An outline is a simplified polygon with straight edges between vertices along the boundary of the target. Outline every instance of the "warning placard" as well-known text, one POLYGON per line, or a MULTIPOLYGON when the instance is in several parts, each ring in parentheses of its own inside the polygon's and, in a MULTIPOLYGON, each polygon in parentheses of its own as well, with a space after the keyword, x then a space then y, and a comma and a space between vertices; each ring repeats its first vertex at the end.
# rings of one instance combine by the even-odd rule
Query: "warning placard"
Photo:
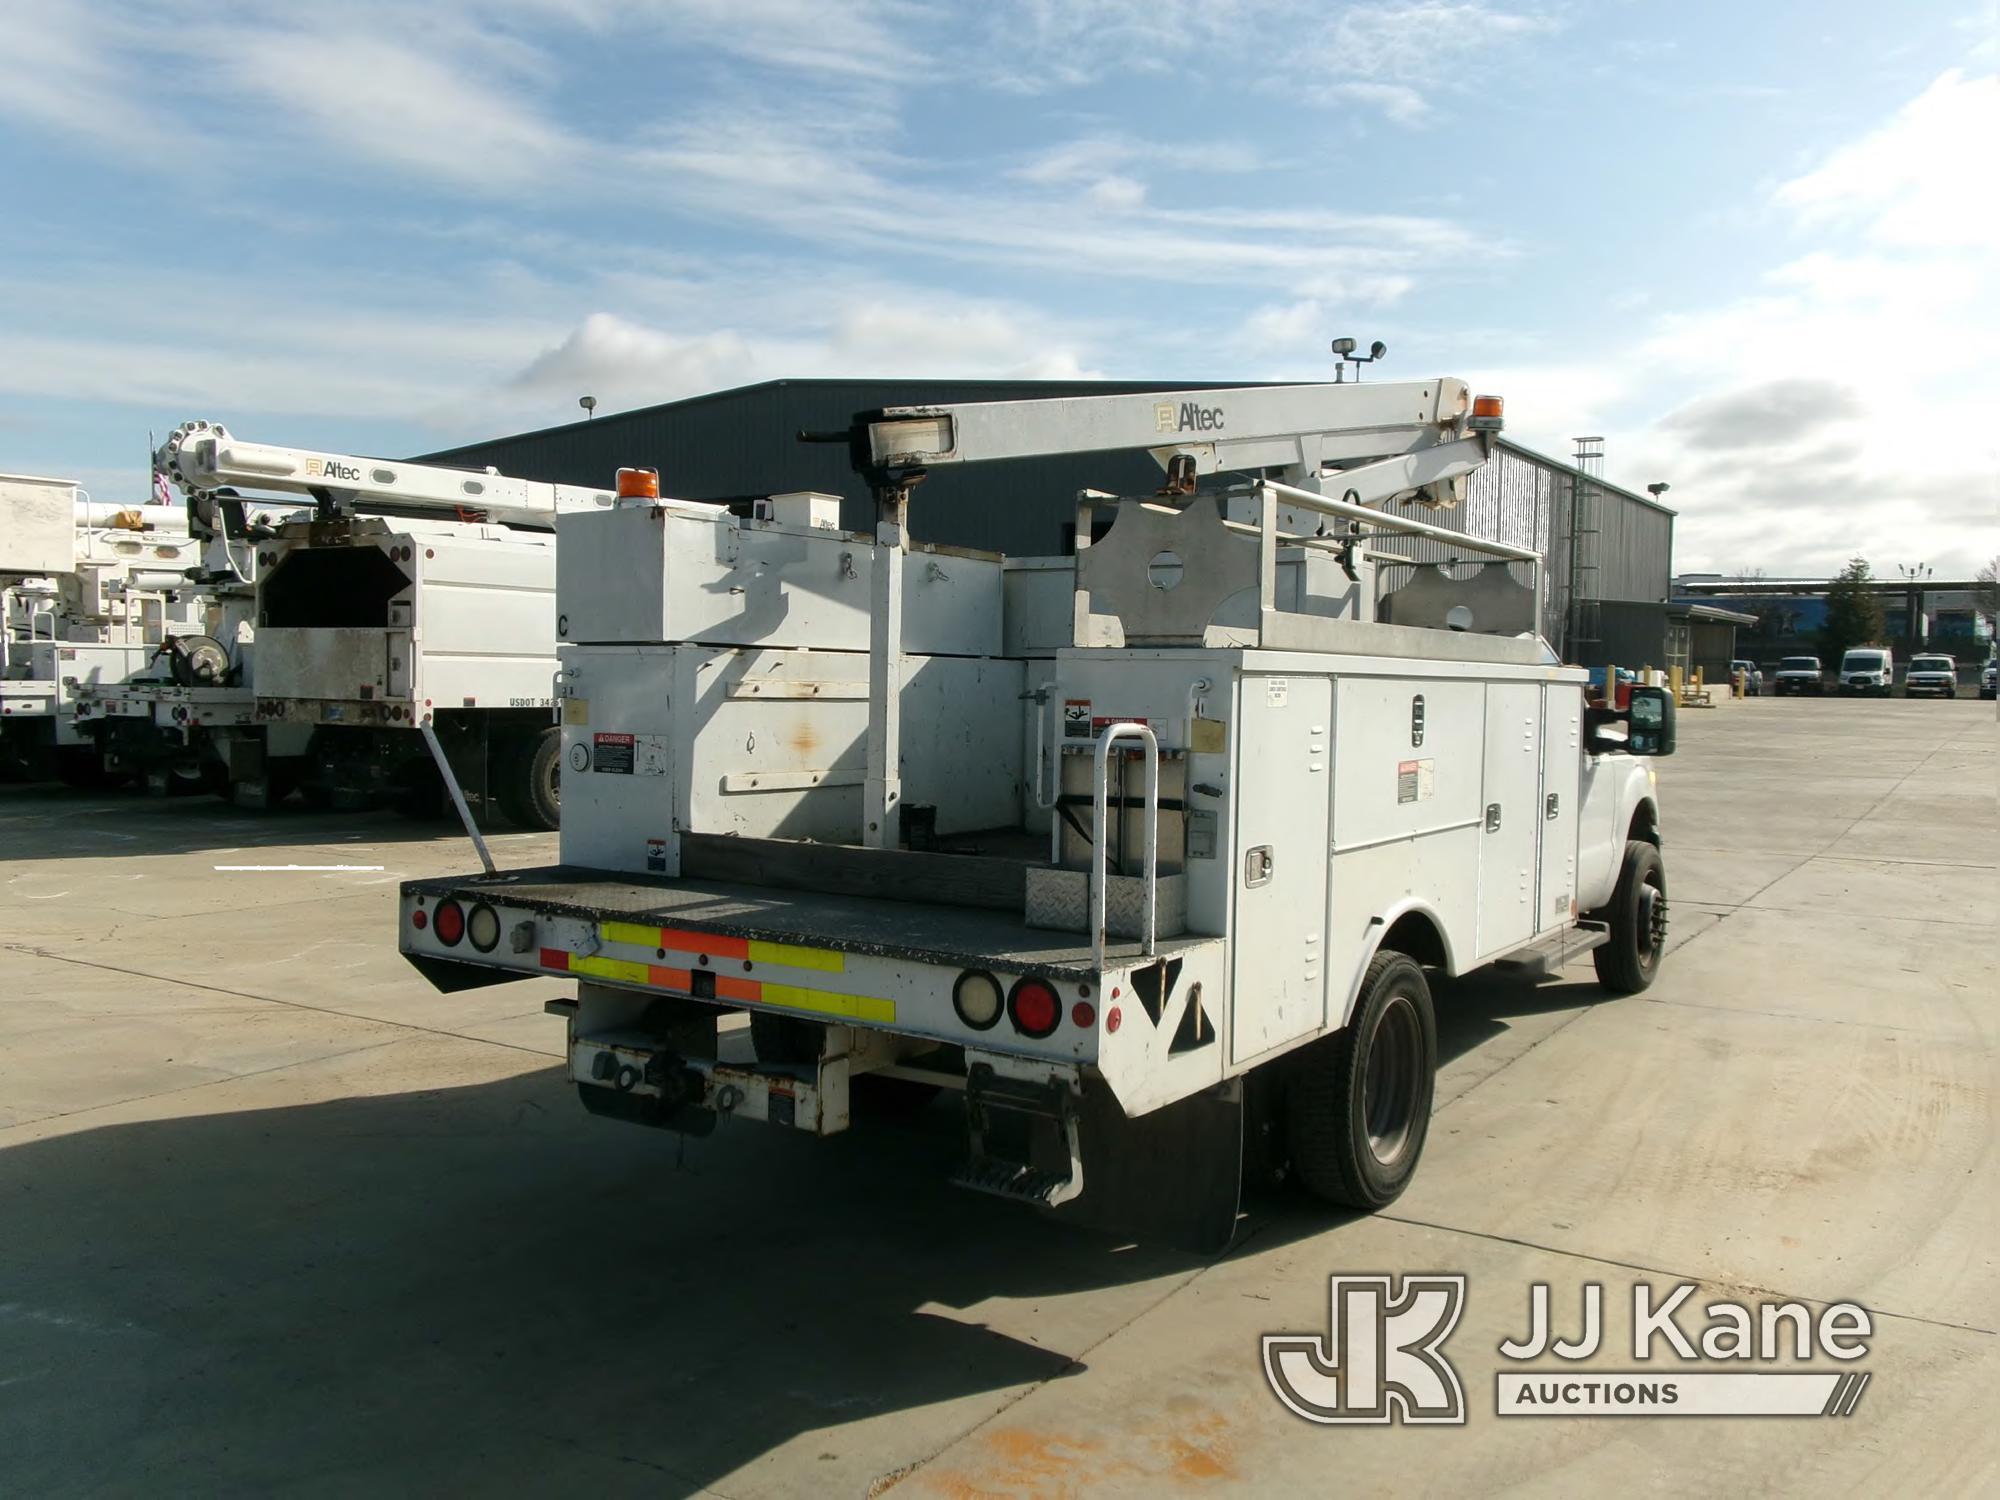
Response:
POLYGON ((593 737, 592 770, 600 773, 633 774, 635 761, 635 736, 628 733, 595 733, 593 737))
POLYGON ((1399 761, 1397 775, 1397 800, 1399 804, 1427 800, 1432 796, 1434 787, 1434 759, 1399 761))

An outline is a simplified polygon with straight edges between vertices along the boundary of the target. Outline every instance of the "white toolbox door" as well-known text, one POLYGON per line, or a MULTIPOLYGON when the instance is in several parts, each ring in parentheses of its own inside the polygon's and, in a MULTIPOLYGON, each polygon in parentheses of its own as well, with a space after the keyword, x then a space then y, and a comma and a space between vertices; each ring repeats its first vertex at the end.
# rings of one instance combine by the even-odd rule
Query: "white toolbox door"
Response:
POLYGON ((1580 688, 1552 683, 1544 687, 1543 743, 1546 750, 1542 784, 1543 810, 1538 882, 1538 928, 1542 930, 1570 921, 1576 891, 1580 786, 1582 697, 1580 688))
POLYGON ((1530 940, 1540 928, 1536 918, 1536 866, 1543 809, 1540 804, 1540 737, 1543 691, 1540 683, 1488 684, 1486 688, 1485 766, 1481 832, 1478 956, 1484 958, 1530 940))
POLYGON ((1323 1027, 1325 1015, 1324 922, 1329 861, 1332 703, 1332 680, 1325 676, 1245 675, 1241 680, 1234 859, 1235 907, 1230 1043, 1232 1062, 1239 1064, 1323 1027))

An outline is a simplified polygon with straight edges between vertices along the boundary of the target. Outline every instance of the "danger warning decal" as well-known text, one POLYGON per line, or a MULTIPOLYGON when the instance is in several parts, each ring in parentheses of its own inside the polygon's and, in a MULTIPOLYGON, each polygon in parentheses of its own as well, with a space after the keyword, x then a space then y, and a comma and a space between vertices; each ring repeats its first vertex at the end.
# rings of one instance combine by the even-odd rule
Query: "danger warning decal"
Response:
POLYGON ((592 770, 599 773, 633 774, 635 760, 635 736, 628 733, 595 733, 593 737, 592 770))

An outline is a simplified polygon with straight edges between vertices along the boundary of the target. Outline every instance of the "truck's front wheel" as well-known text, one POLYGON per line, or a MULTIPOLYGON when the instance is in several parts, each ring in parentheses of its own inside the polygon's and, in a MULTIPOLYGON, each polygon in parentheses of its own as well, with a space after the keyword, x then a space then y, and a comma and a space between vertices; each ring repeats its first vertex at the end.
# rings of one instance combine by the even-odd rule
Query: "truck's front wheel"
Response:
POLYGON ((1627 843, 1623 867, 1610 905, 1597 915, 1608 922, 1610 940, 1591 951, 1599 983, 1615 994, 1635 994, 1649 987, 1657 973, 1663 955, 1667 924, 1666 880, 1660 850, 1650 842, 1634 840, 1627 843))
POLYGON ((551 830, 559 827, 561 731, 557 726, 551 725, 521 737, 507 760, 499 800, 510 819, 525 828, 551 830))
POLYGON ((1431 996, 1422 967, 1404 953, 1382 952, 1370 963, 1350 1025, 1302 1050, 1286 1096, 1286 1122, 1293 1168, 1307 1189, 1324 1200, 1366 1210, 1380 1209, 1396 1199, 1414 1175, 1427 1135, 1436 1063, 1436 1028, 1431 996))

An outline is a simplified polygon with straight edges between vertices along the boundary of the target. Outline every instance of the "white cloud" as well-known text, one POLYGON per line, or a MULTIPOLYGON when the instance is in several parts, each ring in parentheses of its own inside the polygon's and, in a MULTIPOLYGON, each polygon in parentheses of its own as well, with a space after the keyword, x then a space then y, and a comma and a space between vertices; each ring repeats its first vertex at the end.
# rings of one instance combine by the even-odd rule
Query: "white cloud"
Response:
POLYGON ((1407 126, 1418 126, 1428 122, 1432 113, 1431 106, 1418 90, 1406 84, 1350 81, 1325 85, 1318 92, 1330 99, 1351 101, 1379 108, 1392 123, 1407 126))
POLYGON ((274 129, 301 122, 347 153, 490 192, 529 186, 580 153, 579 144, 547 116, 518 99, 513 75, 471 71, 461 60, 370 33, 313 29, 252 31, 215 50, 218 83, 272 110, 274 129))
POLYGON ((1355 76, 1409 81, 1433 79, 1455 58, 1487 50, 1509 41, 1554 30, 1554 19, 1543 15, 1501 11, 1482 3, 1387 3, 1350 6, 1336 17, 1320 48, 1323 58, 1342 71, 1355 76))
POLYGON ((1335 6, 1323 0, 1021 0, 1015 5, 996 8, 991 18, 993 77, 1004 86, 1029 93, 1092 86, 1110 72, 1176 72, 1192 67, 1223 72, 1242 71, 1305 99, 1365 105, 1404 127, 1425 124, 1434 112, 1428 91, 1474 56, 1557 30, 1557 20, 1541 9, 1507 10, 1476 0, 1455 3, 1409 0, 1335 6))
POLYGON ((1725 305, 1661 319, 1633 356, 1655 372, 1654 389, 1680 388, 1663 418, 1633 437, 1630 453, 1677 484, 1683 565, 1727 568, 1748 560, 1778 570, 1831 570, 1851 555, 1924 559, 1943 572, 1966 574, 2000 539, 2000 445, 1992 415, 2000 390, 1988 352, 2000 329, 2000 290, 1992 274, 1997 235, 1991 196, 1978 189, 1983 143, 2000 137, 2000 80, 1950 71, 1882 125, 1776 189, 1771 199, 1813 247, 1767 273, 1763 290, 1725 305), (1732 436, 1725 454, 1713 438, 1724 429, 1732 436))
POLYGON ((606 411, 661 402, 720 388, 780 377, 849 376, 1043 378, 1097 378, 1083 347, 1090 331, 1057 324, 1032 309, 975 299, 915 296, 886 287, 859 286, 843 290, 810 322, 797 318, 802 306, 785 301, 759 309, 762 316, 741 325, 684 333, 603 312, 591 313, 558 344, 546 350, 507 382, 501 398, 517 393, 537 398, 595 394, 606 411))
POLYGON ((1993 145, 2000 136, 2000 76, 1972 77, 1951 69, 1882 128, 1830 155, 1819 167, 1782 185, 1777 202, 1797 212, 1807 226, 1857 228, 1874 244, 1897 249, 1927 251, 1974 248, 2000 252, 2000 200, 1990 189, 1996 170, 1993 145))
POLYGON ((0 58, 4 58, 5 79, 0 84, 0 115, 58 131, 65 137, 153 159, 163 159, 186 144, 185 128, 172 121, 160 88, 139 86, 115 53, 125 31, 116 15, 96 15, 66 0, 9 0, 0 7, 0 58))

